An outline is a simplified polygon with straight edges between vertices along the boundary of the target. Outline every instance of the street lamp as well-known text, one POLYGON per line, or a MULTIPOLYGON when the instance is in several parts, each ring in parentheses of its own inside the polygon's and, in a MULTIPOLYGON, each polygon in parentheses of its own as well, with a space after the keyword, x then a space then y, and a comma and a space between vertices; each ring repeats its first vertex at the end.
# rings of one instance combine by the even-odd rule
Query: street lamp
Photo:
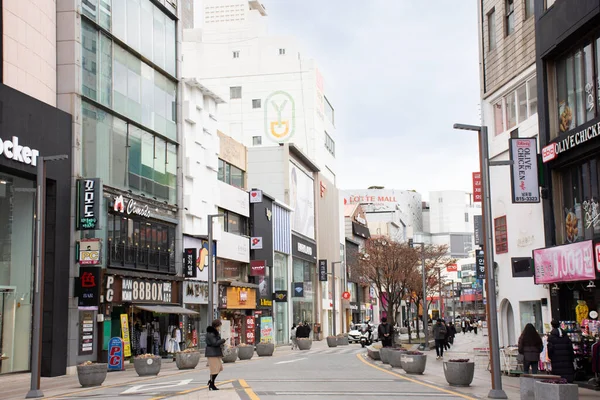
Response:
POLYGON ((495 286, 495 280, 493 268, 494 263, 493 258, 492 226, 490 176, 489 169, 490 165, 506 165, 511 162, 490 162, 489 158, 488 139, 488 131, 487 126, 480 126, 460 124, 454 124, 454 129, 473 131, 478 132, 480 166, 482 182, 483 192, 482 228, 485 240, 484 251, 486 269, 486 279, 488 326, 488 335, 489 339, 492 376, 492 388, 488 394, 488 398, 499 399, 507 399, 507 395, 502 388, 502 382, 500 372, 499 347, 497 312, 497 304, 495 286))
POLYGON ((421 257, 422 271, 423 299, 423 307, 422 318, 423 328, 425 336, 424 350, 429 351, 428 324, 427 302, 426 287, 427 289, 426 278, 425 255, 424 246, 425 246, 424 242, 414 242, 413 239, 409 239, 408 243, 410 248, 413 248, 415 244, 420 245, 421 247, 421 257))
POLYGON ((336 280, 335 271, 335 265, 337 264, 341 264, 344 262, 342 261, 334 261, 336 262, 332 262, 332 276, 333 284, 332 288, 333 308, 333 336, 336 336, 337 325, 336 322, 336 283, 335 278, 336 280))
POLYGON ((212 215, 208 215, 208 282, 208 313, 207 324, 210 324, 214 318, 214 305, 213 303, 214 297, 213 289, 214 291, 213 280, 214 264, 213 257, 214 259, 213 248, 213 219, 226 216, 224 214, 216 214, 212 215))
POLYGON ((53 156, 38 157, 37 161, 36 194, 36 244, 34 249, 35 257, 34 307, 31 370, 31 387, 25 398, 37 398, 45 396, 40 388, 41 370, 41 347, 42 343, 41 339, 42 321, 43 315, 42 311, 44 271, 43 264, 43 244, 45 235, 44 228, 44 206, 46 181, 46 162, 57 161, 68 159, 68 155, 57 155, 53 156))

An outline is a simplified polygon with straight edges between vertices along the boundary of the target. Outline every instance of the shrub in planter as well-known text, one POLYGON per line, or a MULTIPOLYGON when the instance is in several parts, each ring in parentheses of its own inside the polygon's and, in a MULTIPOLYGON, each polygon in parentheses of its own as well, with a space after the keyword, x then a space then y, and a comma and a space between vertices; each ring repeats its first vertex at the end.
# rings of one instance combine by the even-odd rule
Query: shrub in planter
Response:
POLYGON ((326 339, 328 347, 337 347, 338 345, 338 341, 336 336, 328 336, 326 339))
POLYGON ((191 347, 175 354, 175 360, 177 368, 181 370, 194 369, 198 364, 200 359, 201 353, 195 348, 191 347))
POLYGON ((564 379, 560 379, 558 380, 546 380, 536 381, 534 384, 534 391, 535 399, 552 400, 561 400, 565 399, 574 400, 578 399, 578 385, 574 384, 570 384, 564 379))
POLYGON ((90 361, 87 361, 77 366, 77 373, 79 382, 82 387, 88 387, 99 386, 103 383, 106 378, 108 369, 106 363, 94 363, 90 361))
POLYGON ((298 338, 297 341, 298 346, 299 350, 310 350, 312 346, 312 339, 308 338, 298 338))
POLYGON ((425 370, 426 366, 427 356, 421 352, 415 351, 408 351, 401 354, 401 364, 406 373, 411 374, 423 374, 425 370))
POLYGON ((223 357, 222 359, 223 363, 235 363, 238 357, 238 352, 236 347, 229 347, 229 346, 224 348, 223 353, 223 357))
POLYGON ((389 349, 389 351, 387 355, 389 362, 390 365, 394 368, 401 368, 403 367, 402 362, 402 355, 407 351, 404 349, 389 349))
POLYGON ((337 345, 340 346, 344 346, 349 345, 349 341, 348 336, 342 335, 338 335, 337 338, 337 345))
POLYGON ((161 366, 161 360, 160 356, 156 356, 152 354, 144 354, 138 356, 134 358, 134 365, 135 369, 139 376, 156 376, 160 372, 161 366))
POLYGON ((274 352, 275 348, 275 347, 274 343, 263 342, 256 344, 256 350, 257 354, 259 357, 272 356, 274 352))
POLYGON ((445 377, 450 386, 455 386, 464 387, 469 386, 472 382, 474 375, 474 369, 475 365, 474 362, 470 362, 469 359, 454 359, 443 363, 443 366, 445 377))
POLYGON ((238 351, 238 358, 241 360, 248 360, 252 358, 254 353, 254 346, 245 344, 240 344, 237 349, 238 351))

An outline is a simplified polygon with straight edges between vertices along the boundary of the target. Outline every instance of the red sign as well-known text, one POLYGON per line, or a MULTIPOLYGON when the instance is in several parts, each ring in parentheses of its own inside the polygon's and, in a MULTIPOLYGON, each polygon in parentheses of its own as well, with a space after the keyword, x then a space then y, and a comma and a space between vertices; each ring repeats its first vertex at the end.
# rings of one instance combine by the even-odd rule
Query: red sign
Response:
POLYGON ((481 177, 481 173, 479 172, 475 172, 472 174, 473 182, 473 201, 476 202, 482 202, 483 197, 482 186, 481 177))
POLYGON ((250 275, 253 276, 265 276, 266 268, 266 261, 264 260, 251 260, 250 263, 251 272, 250 275))
POLYGON ((85 272, 80 276, 81 282, 81 287, 84 288, 92 288, 96 287, 96 284, 94 275, 90 272, 85 272))
POLYGON ((250 316, 246 316, 246 344, 254 344, 255 340, 255 321, 254 317, 250 316))
POLYGON ((534 251, 535 284, 546 284, 558 282, 580 281, 587 280, 594 280, 596 276, 596 269, 594 253, 593 242, 591 240, 571 244, 535 250, 534 251))
POLYGON ((348 300, 349 300, 351 296, 350 292, 345 291, 344 293, 343 291, 342 297, 343 299, 348 300))
POLYGON ((457 264, 451 263, 453 264, 447 264, 446 268, 447 270, 447 272, 457 272, 458 266, 457 268, 457 264))
POLYGON ((557 157, 556 150, 556 145, 557 144, 553 143, 547 146, 545 146, 542 150, 542 159, 544 163, 553 160, 557 157))

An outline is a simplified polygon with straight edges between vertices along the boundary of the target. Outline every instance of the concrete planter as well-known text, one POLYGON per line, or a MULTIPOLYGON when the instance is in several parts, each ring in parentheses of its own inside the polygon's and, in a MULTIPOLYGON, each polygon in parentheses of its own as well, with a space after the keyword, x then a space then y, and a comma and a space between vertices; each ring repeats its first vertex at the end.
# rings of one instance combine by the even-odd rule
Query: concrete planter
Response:
POLYGON ((248 360, 252 358, 254 354, 254 347, 252 346, 238 346, 237 351, 238 349, 238 358, 241 360, 248 360))
POLYGON ((161 358, 157 356, 156 357, 146 358, 134 358, 134 365, 135 369, 139 376, 155 376, 159 374, 161 367, 161 358))
POLYGON ((337 347, 338 345, 338 341, 336 337, 327 337, 326 339, 328 347, 337 347))
POLYGON ((534 389, 534 382, 541 380, 559 380, 561 376, 553 375, 547 375, 543 374, 533 375, 525 374, 520 377, 520 400, 535 400, 534 389))
POLYGON ((349 340, 347 336, 338 336, 337 339, 337 345, 340 346, 345 346, 349 345, 349 340))
POLYGON ((380 357, 381 361, 385 364, 390 364, 389 359, 389 355, 391 351, 394 351, 390 348, 382 348, 380 351, 380 357))
POLYGON ((565 399, 572 400, 578 400, 578 386, 575 384, 561 384, 545 383, 537 380, 534 384, 534 394, 536 400, 561 400, 565 399))
POLYGON ((223 363, 235 363, 238 357, 238 349, 235 347, 229 347, 223 351, 223 357, 222 359, 223 363))
POLYGON ((394 368, 403 368, 402 361, 402 355, 407 351, 405 350, 401 350, 389 349, 388 352, 387 357, 389 361, 389 364, 394 368))
POLYGON ((472 383, 474 375, 474 369, 475 365, 474 362, 452 362, 448 361, 443 363, 443 367, 446 380, 450 386, 467 387, 472 383))
POLYGON ((380 350, 371 346, 369 346, 367 347, 367 351, 368 357, 369 357, 374 360, 380 360, 380 350))
POLYGON ((297 342, 299 350, 310 350, 312 346, 312 339, 302 338, 301 339, 297 339, 297 342))
POLYGON ((423 374, 425 370, 426 366, 427 356, 425 355, 410 355, 402 352, 401 357, 401 361, 402 367, 406 373, 411 374, 423 374))
POLYGON ((256 351, 258 356, 261 357, 272 356, 274 352, 275 348, 275 347, 274 343, 258 343, 256 346, 256 351))
POLYGON ((85 388, 88 387, 100 386, 106 378, 107 374, 107 363, 96 363, 98 364, 82 365, 77 365, 77 371, 78 379, 81 386, 85 388))
POLYGON ((176 353, 175 358, 177 368, 180 370, 194 369, 198 364, 200 359, 201 353, 197 352, 190 352, 184 353, 182 352, 176 353))

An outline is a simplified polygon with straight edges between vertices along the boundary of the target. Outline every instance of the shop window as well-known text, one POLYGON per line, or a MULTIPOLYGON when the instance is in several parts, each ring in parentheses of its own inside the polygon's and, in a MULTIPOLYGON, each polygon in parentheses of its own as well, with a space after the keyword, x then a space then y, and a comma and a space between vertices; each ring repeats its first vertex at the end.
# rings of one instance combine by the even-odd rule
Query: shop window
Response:
POLYGON ((504 216, 494 219, 495 246, 496 254, 508 253, 507 227, 507 223, 506 216, 504 216))

